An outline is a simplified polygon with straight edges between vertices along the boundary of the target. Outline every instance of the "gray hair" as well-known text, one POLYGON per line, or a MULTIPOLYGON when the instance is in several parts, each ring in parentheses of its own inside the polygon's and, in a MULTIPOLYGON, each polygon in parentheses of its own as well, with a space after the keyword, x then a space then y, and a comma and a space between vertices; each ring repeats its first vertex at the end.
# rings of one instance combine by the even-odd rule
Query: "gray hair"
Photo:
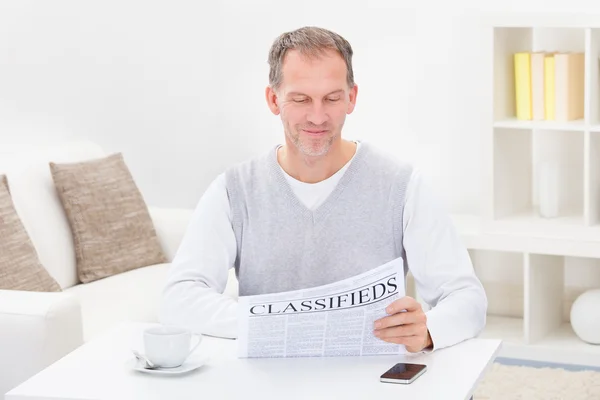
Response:
POLYGON ((341 55, 345 62, 347 67, 347 83, 350 88, 354 87, 354 80, 352 64, 353 51, 349 42, 340 35, 328 30, 322 28, 306 26, 293 31, 283 33, 274 41, 269 52, 268 61, 270 66, 269 81, 270 86, 275 90, 280 86, 282 79, 282 67, 283 61, 288 50, 298 50, 302 54, 309 57, 318 57, 327 50, 335 50, 341 55))

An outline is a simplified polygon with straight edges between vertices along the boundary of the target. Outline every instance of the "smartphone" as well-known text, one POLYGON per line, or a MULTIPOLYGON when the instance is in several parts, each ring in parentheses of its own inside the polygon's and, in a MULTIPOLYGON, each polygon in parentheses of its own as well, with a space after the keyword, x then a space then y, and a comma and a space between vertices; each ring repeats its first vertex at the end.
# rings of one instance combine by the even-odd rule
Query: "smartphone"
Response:
POLYGON ((427 369, 426 365, 420 364, 402 363, 398 363, 381 375, 380 380, 381 382, 390 383, 409 384, 411 383, 424 373, 427 369))

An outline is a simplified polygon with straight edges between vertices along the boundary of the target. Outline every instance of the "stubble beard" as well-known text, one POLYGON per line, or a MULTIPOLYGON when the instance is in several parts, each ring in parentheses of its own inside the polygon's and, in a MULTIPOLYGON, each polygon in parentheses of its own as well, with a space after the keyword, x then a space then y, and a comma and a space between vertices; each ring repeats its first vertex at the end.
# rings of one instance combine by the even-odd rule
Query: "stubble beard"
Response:
POLYGON ((304 155, 308 157, 317 157, 326 155, 330 150, 334 142, 339 135, 339 132, 330 131, 329 136, 314 138, 303 136, 300 132, 301 128, 291 129, 286 129, 286 134, 298 150, 304 155))

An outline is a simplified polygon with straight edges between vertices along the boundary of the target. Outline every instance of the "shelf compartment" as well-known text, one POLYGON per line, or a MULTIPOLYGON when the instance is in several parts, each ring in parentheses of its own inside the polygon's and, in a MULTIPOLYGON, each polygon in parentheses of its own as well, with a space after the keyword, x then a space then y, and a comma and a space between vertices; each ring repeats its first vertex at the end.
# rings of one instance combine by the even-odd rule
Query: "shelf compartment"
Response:
POLYGON ((494 121, 499 121, 516 117, 515 108, 514 65, 513 53, 531 51, 532 49, 532 28, 495 27, 494 30, 494 58, 493 62, 494 92, 494 121))
POLYGON ((589 115, 589 119, 593 131, 600 131, 600 28, 590 28, 588 31, 587 40, 586 61, 586 115, 589 115))
POLYGON ((493 219, 501 218, 531 210, 532 204, 531 194, 532 176, 531 162, 532 146, 532 135, 530 130, 523 130, 519 129, 509 130, 502 128, 494 129, 493 146, 493 219))
POLYGON ((495 127, 515 129, 553 129, 583 131, 586 125, 584 118, 578 120, 563 122, 543 121, 528 121, 516 119, 514 54, 518 52, 572 52, 585 53, 589 34, 585 28, 549 27, 494 27, 493 77, 494 90, 493 103, 493 119, 495 127))
POLYGON ((486 325, 483 331, 479 336, 479 338, 488 339, 499 339, 503 340, 503 349, 508 345, 516 345, 521 346, 525 345, 523 331, 524 333, 524 325, 523 318, 515 317, 509 317, 487 314, 486 325))
POLYGON ((562 311, 564 280, 564 257, 547 255, 531 254, 525 254, 525 285, 524 320, 525 342, 530 344, 538 341, 560 327, 563 321, 562 311))
POLYGON ((494 128, 493 144, 493 220, 500 222, 509 221, 532 224, 543 223, 555 226, 568 225, 577 225, 584 226, 584 182, 583 178, 584 132, 494 128), (558 162, 559 168, 559 214, 557 218, 546 219, 539 215, 538 176, 539 166, 546 161, 558 162))
POLYGON ((570 322, 570 313, 573 303, 580 295, 588 290, 600 287, 600 259, 588 257, 564 257, 564 284, 562 310, 562 322, 570 322))
MULTIPOLYGON (((532 52, 543 52, 550 53, 554 52, 565 53, 586 53, 587 41, 587 30, 584 28, 567 28, 540 27, 533 29, 532 42, 532 52)), ((586 116, 585 109, 585 78, 581 77, 584 81, 582 83, 584 91, 581 95, 580 99, 584 105, 584 116, 580 119, 559 123, 562 125, 573 125, 575 130, 578 127, 585 127, 586 116)))
POLYGON ((600 132, 590 132, 586 142, 587 146, 586 153, 585 187, 586 207, 586 225, 593 226, 600 224, 600 132))
MULTIPOLYGON (((524 303, 523 275, 524 255, 521 253, 484 250, 476 250, 470 249, 469 254, 476 274, 480 280, 486 292, 488 300, 488 314, 506 317, 523 317, 524 303)), ((523 337, 523 331, 520 336, 523 337)))
POLYGON ((584 203, 584 133, 580 132, 533 130, 533 150, 532 159, 533 175, 532 188, 533 210, 539 210, 539 166, 544 162, 558 162, 560 175, 559 184, 559 217, 576 218, 580 219, 583 225, 584 203))

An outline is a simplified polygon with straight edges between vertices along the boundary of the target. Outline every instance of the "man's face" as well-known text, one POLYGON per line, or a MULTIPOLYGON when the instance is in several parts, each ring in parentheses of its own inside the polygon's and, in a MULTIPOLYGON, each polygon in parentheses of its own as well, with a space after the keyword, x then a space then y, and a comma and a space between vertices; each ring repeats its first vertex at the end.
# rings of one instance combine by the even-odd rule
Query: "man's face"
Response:
POLYGON ((308 58, 302 55, 297 51, 289 51, 286 55, 282 68, 283 79, 276 94, 267 92, 272 101, 271 108, 275 113, 280 113, 288 143, 290 142, 303 154, 307 156, 322 156, 327 154, 333 144, 341 139, 341 131, 345 121, 346 115, 353 111, 356 99, 357 87, 348 88, 347 79, 347 69, 343 59, 336 51, 329 51, 324 55, 317 58, 308 58))

